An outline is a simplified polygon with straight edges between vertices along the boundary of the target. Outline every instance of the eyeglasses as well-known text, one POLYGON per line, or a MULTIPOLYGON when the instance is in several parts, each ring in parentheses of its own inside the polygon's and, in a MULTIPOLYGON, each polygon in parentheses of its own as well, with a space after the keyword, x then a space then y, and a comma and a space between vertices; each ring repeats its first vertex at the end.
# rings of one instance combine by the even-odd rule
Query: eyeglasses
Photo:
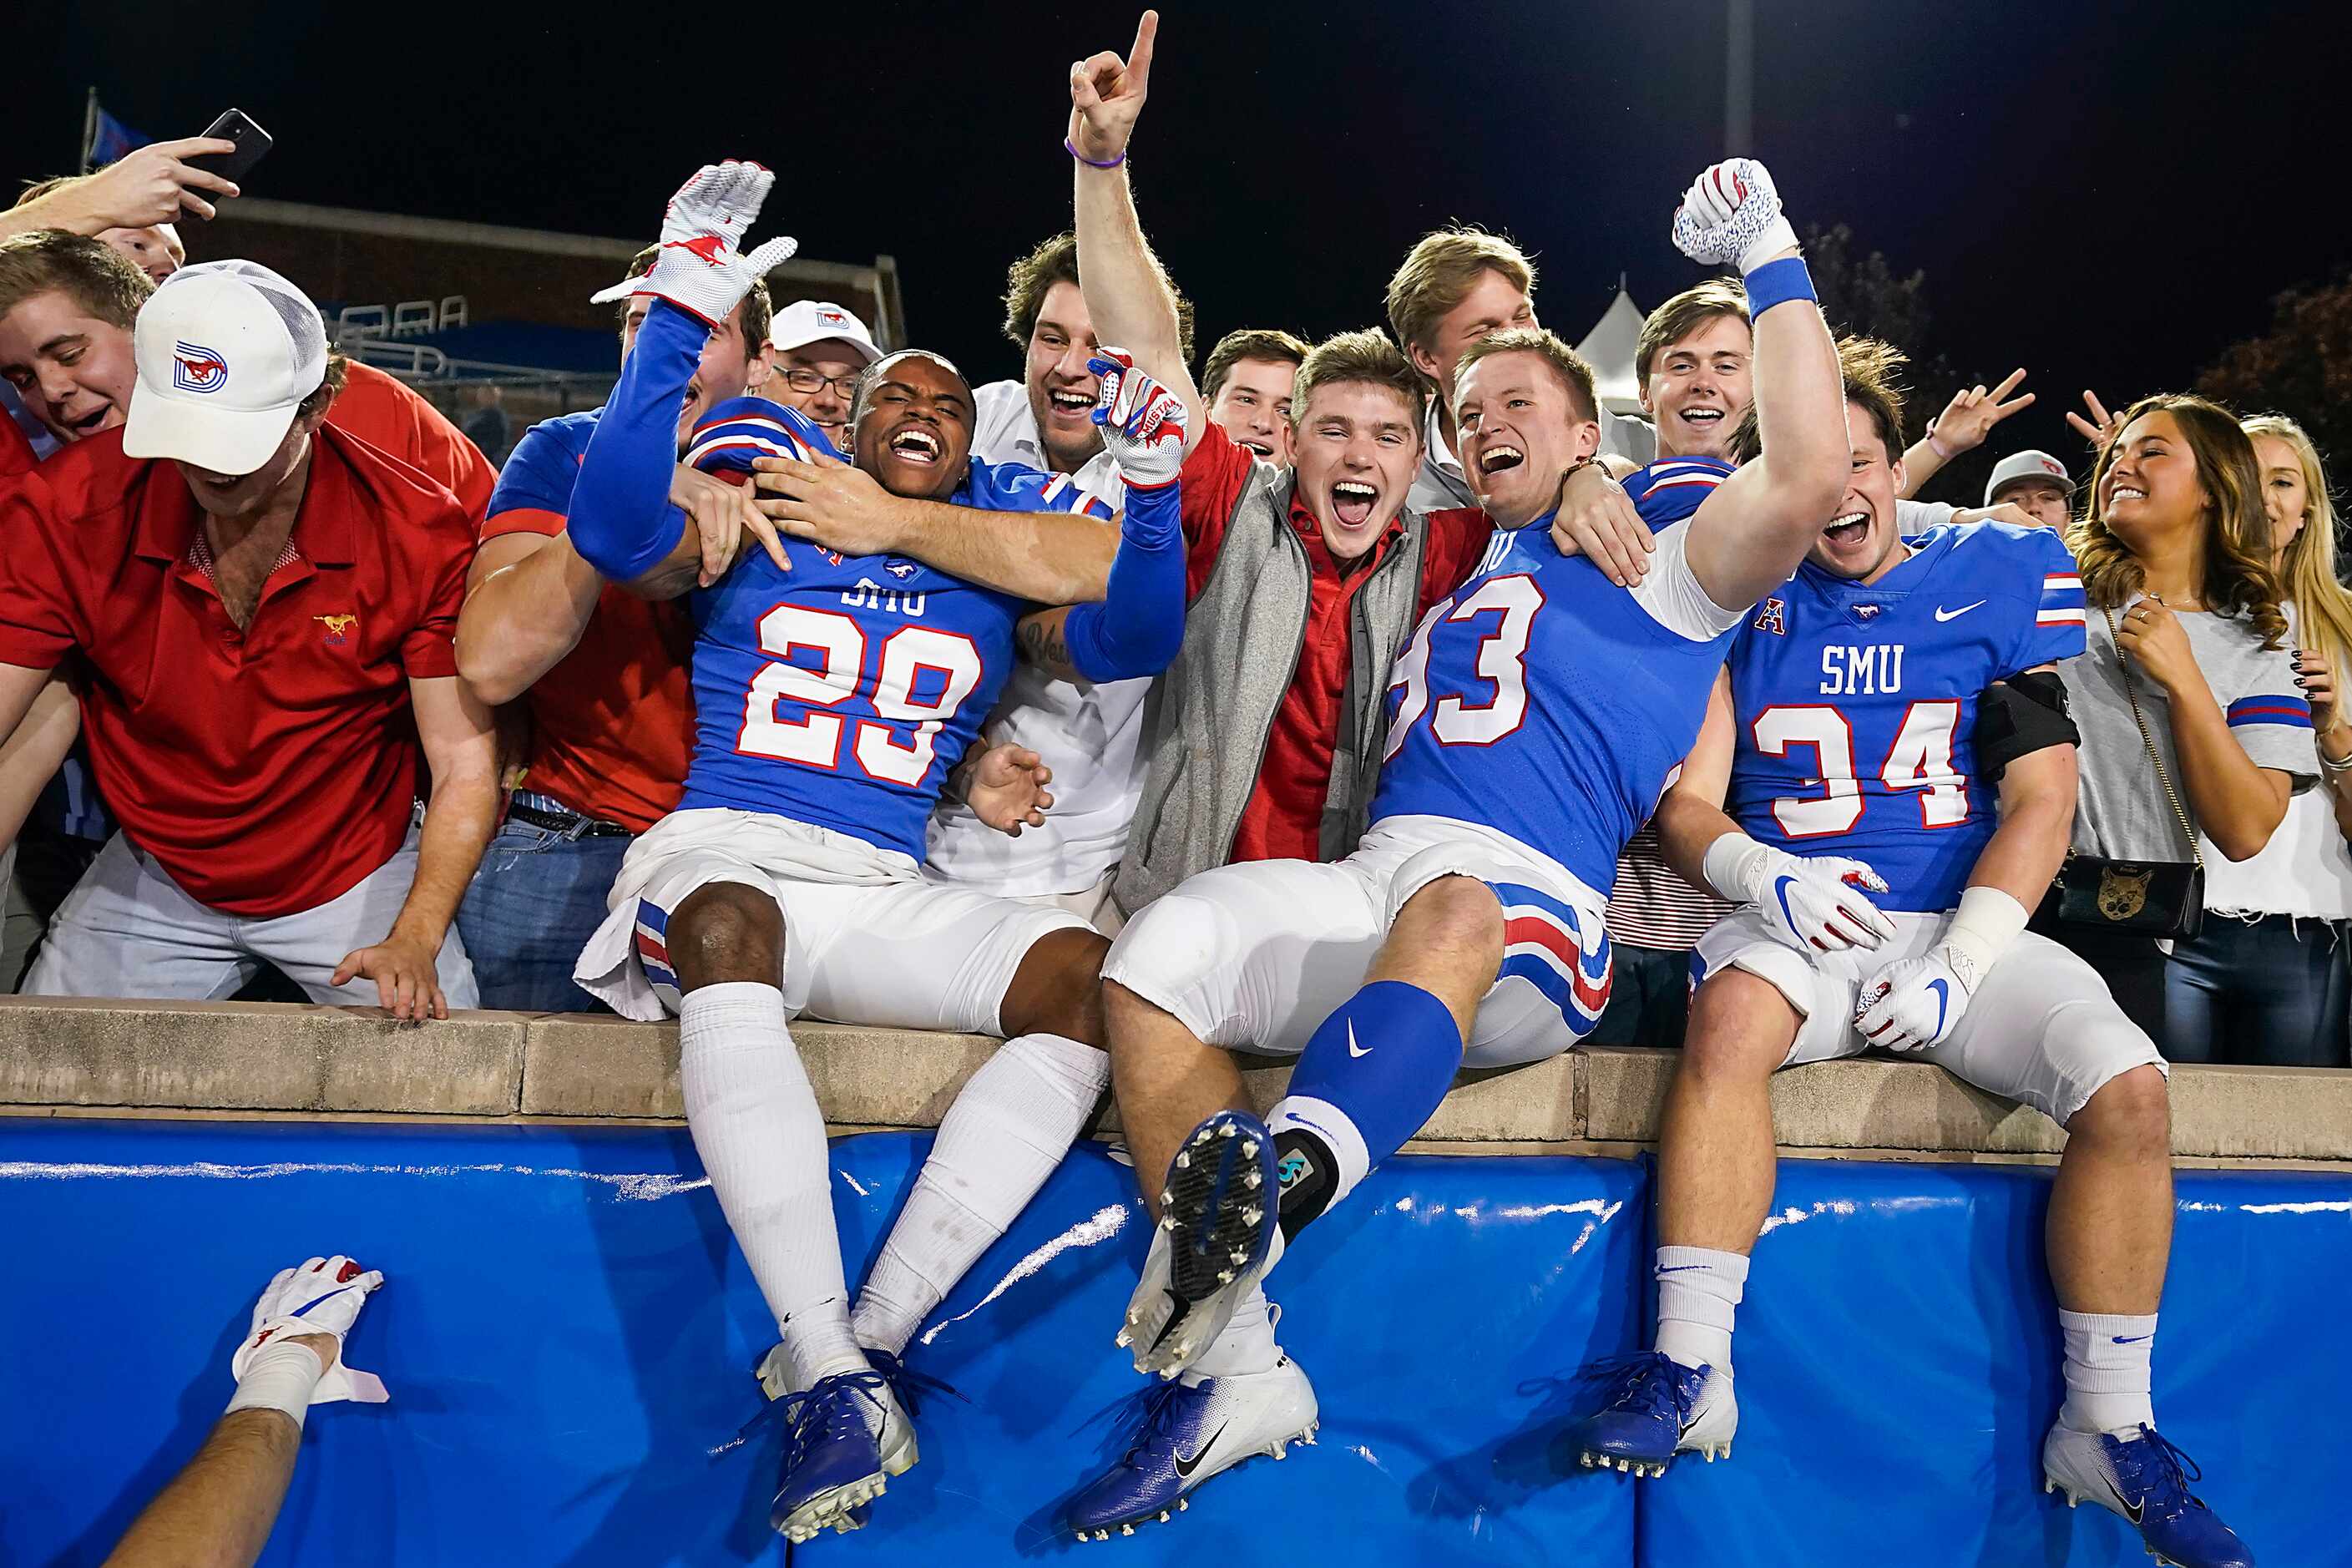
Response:
POLYGON ((787 369, 782 372, 784 381, 793 391, 806 395, 814 395, 829 386, 836 389, 837 395, 845 401, 854 399, 858 375, 855 374, 828 378, 814 369, 803 366, 787 369))

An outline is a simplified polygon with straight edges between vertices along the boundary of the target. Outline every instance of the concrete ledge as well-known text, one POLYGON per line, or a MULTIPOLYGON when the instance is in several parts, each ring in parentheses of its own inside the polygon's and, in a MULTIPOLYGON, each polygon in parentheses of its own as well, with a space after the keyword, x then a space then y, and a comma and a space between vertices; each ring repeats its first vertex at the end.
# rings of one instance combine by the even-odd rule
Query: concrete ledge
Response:
POLYGON ((0 1099, 26 1103, 305 1110, 400 1110, 476 1116, 512 1113, 524 1055, 526 1020, 520 1016, 487 1013, 423 1027, 399 1025, 380 1010, 282 1005, 0 998, 0 1099))
MULTIPOLYGON (((583 1121, 675 1121, 682 1118, 676 1027, 593 1016, 474 1013, 424 1026, 397 1026, 377 1010, 293 1005, 0 998, 0 1108, 19 1111, 420 1117, 583 1121)), ((1865 1058, 1783 1072, 1772 1084, 1776 1136, 1785 1152, 1823 1156, 2046 1159, 2063 1147, 2063 1134, 2043 1116, 1980 1093, 1926 1063, 1865 1058)), ((1676 1053, 1600 1049, 1508 1071, 1465 1075, 1412 1147, 1427 1152, 1622 1152, 1654 1142, 1660 1109, 1676 1053)), ((2184 1160, 2352 1162, 2352 1070, 2180 1067, 2173 1074, 2174 1150, 2184 1160)), ((963 1083, 996 1047, 988 1038, 802 1022, 793 1030, 829 1125, 898 1129, 935 1125, 963 1083)), ((1260 1109, 1272 1105, 1288 1080, 1286 1063, 1244 1062, 1244 1082, 1260 1109)), ((1116 1111, 1107 1105, 1095 1131, 1116 1131, 1116 1111)))

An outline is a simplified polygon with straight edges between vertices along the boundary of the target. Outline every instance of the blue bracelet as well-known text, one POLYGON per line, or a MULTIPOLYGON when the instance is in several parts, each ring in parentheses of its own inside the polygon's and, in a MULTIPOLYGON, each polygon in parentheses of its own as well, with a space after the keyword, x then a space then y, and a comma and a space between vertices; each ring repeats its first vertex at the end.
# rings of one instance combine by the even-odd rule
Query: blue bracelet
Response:
POLYGON ((1746 275, 1745 282, 1751 321, 1774 306, 1793 300, 1815 301, 1817 298, 1802 257, 1787 257, 1763 264, 1746 275))
POLYGON ((1064 146, 1073 158, 1090 166, 1101 169, 1117 168, 1126 162, 1126 154, 1123 150, 1118 156, 1109 161, 1097 161, 1087 158, 1076 149, 1071 141, 1066 137, 1064 146))

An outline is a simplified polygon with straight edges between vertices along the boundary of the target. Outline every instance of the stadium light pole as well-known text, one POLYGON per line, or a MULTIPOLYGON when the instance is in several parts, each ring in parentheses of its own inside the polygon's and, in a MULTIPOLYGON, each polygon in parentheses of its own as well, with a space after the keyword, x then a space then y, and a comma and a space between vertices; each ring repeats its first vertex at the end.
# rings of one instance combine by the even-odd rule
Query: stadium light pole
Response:
POLYGON ((1753 85, 1753 0, 1727 0, 1725 99, 1725 155, 1742 156, 1751 154, 1753 85))

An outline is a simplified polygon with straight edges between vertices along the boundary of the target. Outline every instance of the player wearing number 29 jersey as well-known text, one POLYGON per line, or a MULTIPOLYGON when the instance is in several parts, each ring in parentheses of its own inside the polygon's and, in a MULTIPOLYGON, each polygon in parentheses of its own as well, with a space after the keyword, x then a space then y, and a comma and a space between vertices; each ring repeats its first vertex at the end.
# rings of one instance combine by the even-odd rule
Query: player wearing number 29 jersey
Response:
POLYGON ((1907 542, 1908 557, 1869 585, 1806 563, 1781 591, 1762 604, 1734 641, 1727 666, 1735 712, 1735 756, 1724 808, 1752 838, 1795 855, 1843 855, 1868 863, 1890 888, 1874 900, 1883 910, 1942 912, 1953 909, 1997 824, 1995 792, 1974 761, 1979 698, 1990 684, 2084 652, 2085 603, 2073 558, 2055 531, 1991 522, 1942 526, 1907 542))
MULTIPOLYGON (((795 540, 785 543, 789 573, 755 550, 716 584, 692 592, 687 603, 700 633, 692 665, 698 740, 679 809, 719 807, 772 813, 867 841, 919 861, 941 781, 974 741, 1013 664, 1013 627, 1029 605, 900 556, 846 557, 795 540)), ((693 433, 686 460, 705 471, 748 475, 755 458, 833 452, 820 430, 799 411, 748 396, 716 406, 693 433)), ((1072 510, 1109 518, 1111 509, 1060 475, 974 460, 950 503, 986 510, 1072 510)))

